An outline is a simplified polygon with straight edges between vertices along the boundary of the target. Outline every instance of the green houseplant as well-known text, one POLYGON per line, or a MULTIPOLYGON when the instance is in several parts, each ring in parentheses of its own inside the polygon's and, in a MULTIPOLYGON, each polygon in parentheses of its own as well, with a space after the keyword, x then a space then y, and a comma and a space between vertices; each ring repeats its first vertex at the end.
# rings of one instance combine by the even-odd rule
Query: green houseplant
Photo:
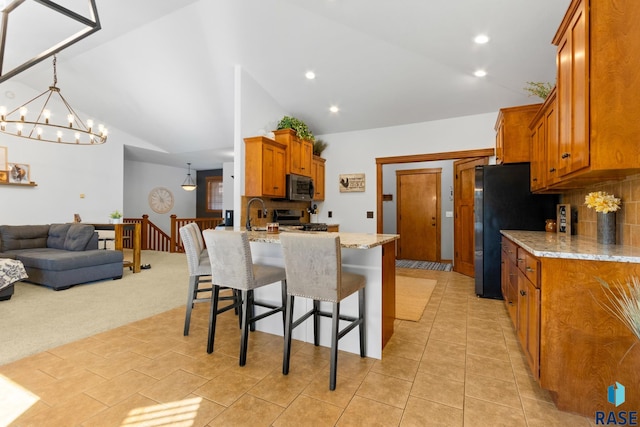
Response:
POLYGON ((545 100, 553 88, 553 84, 546 82, 526 82, 526 86, 524 88, 525 91, 529 93, 529 96, 536 96, 544 100, 545 100))
POLYGON ((111 223, 120 223, 122 220, 122 213, 117 210, 116 208, 116 210, 109 214, 110 220, 111 218, 111 223))
POLYGON ((313 154, 317 156, 321 156, 322 153, 326 148, 328 144, 324 141, 322 139, 318 139, 313 142, 313 154))
POLYGON ((304 122, 294 117, 284 116, 279 122, 277 126, 277 130, 288 129, 293 129, 296 133, 297 137, 303 140, 307 140, 313 142, 315 141, 315 137, 304 122))

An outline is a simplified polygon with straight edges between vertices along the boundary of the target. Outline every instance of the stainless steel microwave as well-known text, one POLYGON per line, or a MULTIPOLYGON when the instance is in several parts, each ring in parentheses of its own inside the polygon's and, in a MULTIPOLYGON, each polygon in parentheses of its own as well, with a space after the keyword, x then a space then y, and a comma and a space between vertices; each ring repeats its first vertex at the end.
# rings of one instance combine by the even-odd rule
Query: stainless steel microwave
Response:
POLYGON ((313 199, 314 191, 314 186, 312 178, 295 174, 288 174, 286 178, 286 192, 288 200, 297 201, 309 201, 313 199))

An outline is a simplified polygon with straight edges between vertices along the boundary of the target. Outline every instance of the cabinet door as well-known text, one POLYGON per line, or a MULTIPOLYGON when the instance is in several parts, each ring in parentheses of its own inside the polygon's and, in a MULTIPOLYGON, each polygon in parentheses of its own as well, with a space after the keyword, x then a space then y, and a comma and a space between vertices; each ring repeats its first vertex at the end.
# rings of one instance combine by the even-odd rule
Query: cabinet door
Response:
POLYGON ((504 161, 504 122, 502 119, 498 124, 496 130, 496 164, 502 164, 504 161))
POLYGON ((264 144, 263 147, 262 184, 263 182, 262 193, 265 196, 284 197, 286 192, 285 185, 285 171, 284 173, 286 156, 285 150, 272 145, 264 144))
POLYGON ((527 281, 527 329, 526 352, 530 367, 533 375, 537 381, 539 378, 540 341, 540 289, 537 289, 531 282, 527 281))
POLYGON ((300 174, 306 176, 312 177, 312 168, 313 148, 313 144, 309 141, 304 140, 301 142, 300 159, 300 174))
POLYGON ((318 200, 321 201, 325 199, 325 160, 320 158, 313 158, 312 162, 311 171, 312 171, 311 176, 313 180, 314 184, 314 200, 318 200))
POLYGON ((546 175, 545 182, 547 186, 554 184, 559 180, 558 169, 559 152, 558 141, 558 128, 557 105, 557 99, 554 92, 553 98, 545 113, 545 137, 546 155, 544 171, 546 175))
POLYGON ((543 117, 535 123, 531 138, 532 142, 531 147, 530 186, 532 191, 540 190, 546 188, 546 174, 544 170, 545 168, 546 152, 545 145, 546 125, 543 117))
POLYGON ((557 59, 558 69, 557 82, 558 92, 559 156, 558 163, 560 177, 569 174, 585 167, 589 166, 589 133, 588 129, 589 117, 588 58, 587 9, 583 0, 578 7, 558 45, 557 59))
POLYGON ((302 172, 301 158, 302 154, 302 141, 296 137, 290 139, 289 146, 289 155, 288 155, 290 163, 289 167, 291 173, 300 175, 302 172))

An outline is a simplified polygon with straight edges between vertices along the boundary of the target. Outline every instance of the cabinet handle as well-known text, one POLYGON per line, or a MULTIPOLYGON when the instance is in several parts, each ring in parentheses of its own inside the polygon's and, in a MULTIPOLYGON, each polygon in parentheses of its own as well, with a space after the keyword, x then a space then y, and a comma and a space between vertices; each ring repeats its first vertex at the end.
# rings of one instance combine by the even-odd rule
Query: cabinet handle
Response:
POLYGON ((274 187, 275 190, 279 189, 279 187, 275 186, 277 187, 274 187))
POLYGON ((549 171, 550 173, 554 173, 556 170, 556 168, 550 168, 549 171))
POLYGON ((538 179, 537 178, 533 178, 532 182, 533 180, 533 182, 537 182, 538 179))
POLYGON ((535 272, 535 270, 530 267, 526 267, 526 271, 529 272, 535 272))
POLYGON ((525 295, 526 297, 526 292, 524 290, 520 290, 520 295, 524 297, 525 295))
POLYGON ((524 258, 517 258, 517 262, 523 262, 524 260, 524 258))
POLYGON ((566 159, 566 158, 570 157, 570 153, 563 153, 561 157, 562 159, 566 159))

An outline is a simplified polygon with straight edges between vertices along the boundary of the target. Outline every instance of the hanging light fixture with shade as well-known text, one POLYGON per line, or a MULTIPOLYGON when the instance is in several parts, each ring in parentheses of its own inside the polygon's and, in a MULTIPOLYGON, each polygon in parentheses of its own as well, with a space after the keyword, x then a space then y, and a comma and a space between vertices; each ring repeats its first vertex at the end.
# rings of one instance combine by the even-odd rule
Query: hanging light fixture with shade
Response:
POLYGON ((187 163, 188 167, 188 171, 187 176, 185 180, 181 186, 185 191, 191 191, 195 190, 197 186, 192 177, 191 178, 190 167, 191 163, 187 163))
POLYGON ((86 124, 62 95, 57 85, 57 72, 56 65, 57 59, 54 55, 53 64, 53 85, 46 91, 7 113, 6 107, 0 105, 0 132, 28 139, 58 143, 81 145, 94 145, 103 144, 107 139, 107 129, 101 124, 95 127, 93 120, 86 120, 86 124))

